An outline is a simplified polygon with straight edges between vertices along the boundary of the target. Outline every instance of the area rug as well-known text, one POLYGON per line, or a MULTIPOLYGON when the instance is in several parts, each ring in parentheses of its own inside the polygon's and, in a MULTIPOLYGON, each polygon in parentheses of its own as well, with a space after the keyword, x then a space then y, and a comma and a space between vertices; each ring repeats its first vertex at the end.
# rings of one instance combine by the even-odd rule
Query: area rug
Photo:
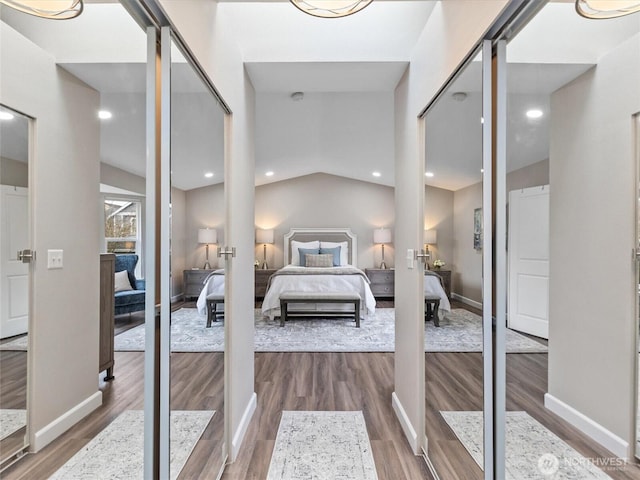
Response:
POLYGON ((378 479, 363 414, 359 411, 283 411, 269 468, 267 480, 333 479, 365 480, 378 479))
POLYGON ((28 343, 28 336, 25 334, 4 343, 0 344, 0 350, 21 351, 27 351, 28 343))
MULTIPOLYGON (((506 457, 505 462, 506 480, 529 480, 547 478, 557 480, 578 480, 609 479, 610 477, 561 439, 525 412, 524 411, 506 412, 506 457)), ((442 411, 440 413, 478 465, 482 468, 483 462, 483 413, 478 411, 462 412, 442 411)))
MULTIPOLYGON (((259 352, 393 352, 395 348, 394 308, 378 308, 373 316, 361 321, 361 328, 356 328, 352 320, 340 318, 309 318, 292 320, 280 328, 278 319, 273 321, 263 317, 259 309, 255 309, 255 350, 259 352)), ((440 320, 440 327, 435 327, 432 322, 425 323, 425 352, 480 352, 482 348, 482 330, 481 317, 463 309, 454 309, 440 320)), ((213 322, 212 327, 206 328, 206 317, 200 316, 194 308, 182 308, 172 315, 171 336, 172 352, 197 352, 222 351, 224 342, 224 322, 213 322)), ((547 353, 547 346, 513 331, 507 330, 507 353, 547 353)), ((142 351, 144 347, 144 326, 140 325, 115 336, 115 351, 142 351)))
POLYGON ((0 409, 0 439, 6 438, 26 425, 26 410, 18 409, 0 409))
MULTIPOLYGON (((63 480, 97 479, 106 480, 143 478, 144 412, 139 410, 128 410, 121 414, 50 477, 50 479, 63 480)), ((211 411, 171 411, 170 440, 170 479, 176 479, 215 412, 211 411)))

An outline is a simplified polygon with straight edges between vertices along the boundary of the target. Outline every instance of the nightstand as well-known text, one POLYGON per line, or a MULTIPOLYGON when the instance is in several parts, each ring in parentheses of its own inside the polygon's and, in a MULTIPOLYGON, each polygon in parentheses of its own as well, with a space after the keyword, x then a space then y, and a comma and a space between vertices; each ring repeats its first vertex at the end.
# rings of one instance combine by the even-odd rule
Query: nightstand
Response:
POLYGON ((438 274, 442 279, 442 284, 443 282, 445 292, 448 298, 451 298, 451 270, 433 269, 432 267, 431 271, 438 274))
POLYGON ((370 281, 370 288, 375 298, 394 298, 394 270, 390 269, 365 269, 365 272, 370 281))
POLYGON ((278 269, 255 269, 255 298, 264 298, 266 293, 267 285, 269 278, 278 269))
POLYGON ((183 270, 183 290, 185 299, 199 296, 204 286, 204 281, 209 274, 215 270, 195 269, 183 270))

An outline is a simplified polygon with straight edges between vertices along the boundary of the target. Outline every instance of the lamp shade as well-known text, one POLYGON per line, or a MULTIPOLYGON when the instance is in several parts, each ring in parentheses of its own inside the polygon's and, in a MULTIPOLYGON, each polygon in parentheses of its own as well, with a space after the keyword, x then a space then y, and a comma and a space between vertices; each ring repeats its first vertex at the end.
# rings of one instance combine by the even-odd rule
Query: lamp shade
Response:
POLYGON ((214 229, 204 228, 198 229, 198 242, 204 244, 213 244, 217 243, 217 231, 214 229))
POLYGON ((256 243, 261 244, 274 244, 274 229, 256 229, 256 243))
POLYGON ((60 20, 73 18, 81 14, 83 10, 83 0, 0 0, 0 3, 25 13, 43 18, 60 20))
POLYGON ((374 243, 379 244, 383 244, 390 243, 391 241, 391 230, 387 228, 382 228, 374 230, 374 236, 373 234, 374 243))
POLYGON ((425 229, 424 232, 424 239, 423 243, 426 244, 433 244, 433 245, 437 244, 437 230, 433 229, 425 229))

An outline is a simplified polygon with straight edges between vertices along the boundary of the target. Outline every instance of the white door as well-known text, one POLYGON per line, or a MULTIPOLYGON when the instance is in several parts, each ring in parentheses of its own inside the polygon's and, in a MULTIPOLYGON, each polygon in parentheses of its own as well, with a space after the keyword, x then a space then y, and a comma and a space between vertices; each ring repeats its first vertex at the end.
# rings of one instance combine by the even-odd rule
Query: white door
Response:
POLYGON ((508 266, 509 272, 508 297, 508 324, 509 328, 540 337, 548 339, 549 281, 549 185, 509 192, 508 266))
POLYGON ((18 251, 29 248, 28 223, 28 188, 1 185, 0 198, 0 339, 26 333, 28 328, 29 266, 16 258, 18 251))

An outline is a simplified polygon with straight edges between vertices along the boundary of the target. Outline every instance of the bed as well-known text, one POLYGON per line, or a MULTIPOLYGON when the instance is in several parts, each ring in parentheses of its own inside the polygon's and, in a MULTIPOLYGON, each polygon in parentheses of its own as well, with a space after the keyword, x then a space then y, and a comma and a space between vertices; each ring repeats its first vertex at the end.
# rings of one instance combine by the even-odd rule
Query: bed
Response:
POLYGON ((424 278, 424 292, 425 296, 430 295, 440 297, 439 311, 451 312, 451 308, 450 303, 443 286, 440 276, 435 272, 431 270, 426 270, 424 278))
POLYGON ((196 304, 198 312, 201 316, 207 316, 207 306, 206 297, 212 293, 222 295, 224 296, 225 282, 224 269, 218 269, 211 273, 203 282, 203 288, 201 291, 196 304))
MULTIPOLYGON (((292 228, 284 237, 284 267, 272 275, 262 305, 262 313, 272 320, 280 315, 280 295, 284 292, 357 292, 361 299, 360 317, 365 318, 375 312, 375 300, 369 286, 369 281, 364 272, 357 268, 357 237, 347 228, 292 228), (328 265, 323 263, 328 257, 332 257, 332 265, 328 265), (305 266, 314 264, 319 260, 324 266, 305 266)), ((290 305, 292 314, 306 314, 345 310, 350 307, 344 305, 324 303, 325 304, 302 303, 290 305)))

